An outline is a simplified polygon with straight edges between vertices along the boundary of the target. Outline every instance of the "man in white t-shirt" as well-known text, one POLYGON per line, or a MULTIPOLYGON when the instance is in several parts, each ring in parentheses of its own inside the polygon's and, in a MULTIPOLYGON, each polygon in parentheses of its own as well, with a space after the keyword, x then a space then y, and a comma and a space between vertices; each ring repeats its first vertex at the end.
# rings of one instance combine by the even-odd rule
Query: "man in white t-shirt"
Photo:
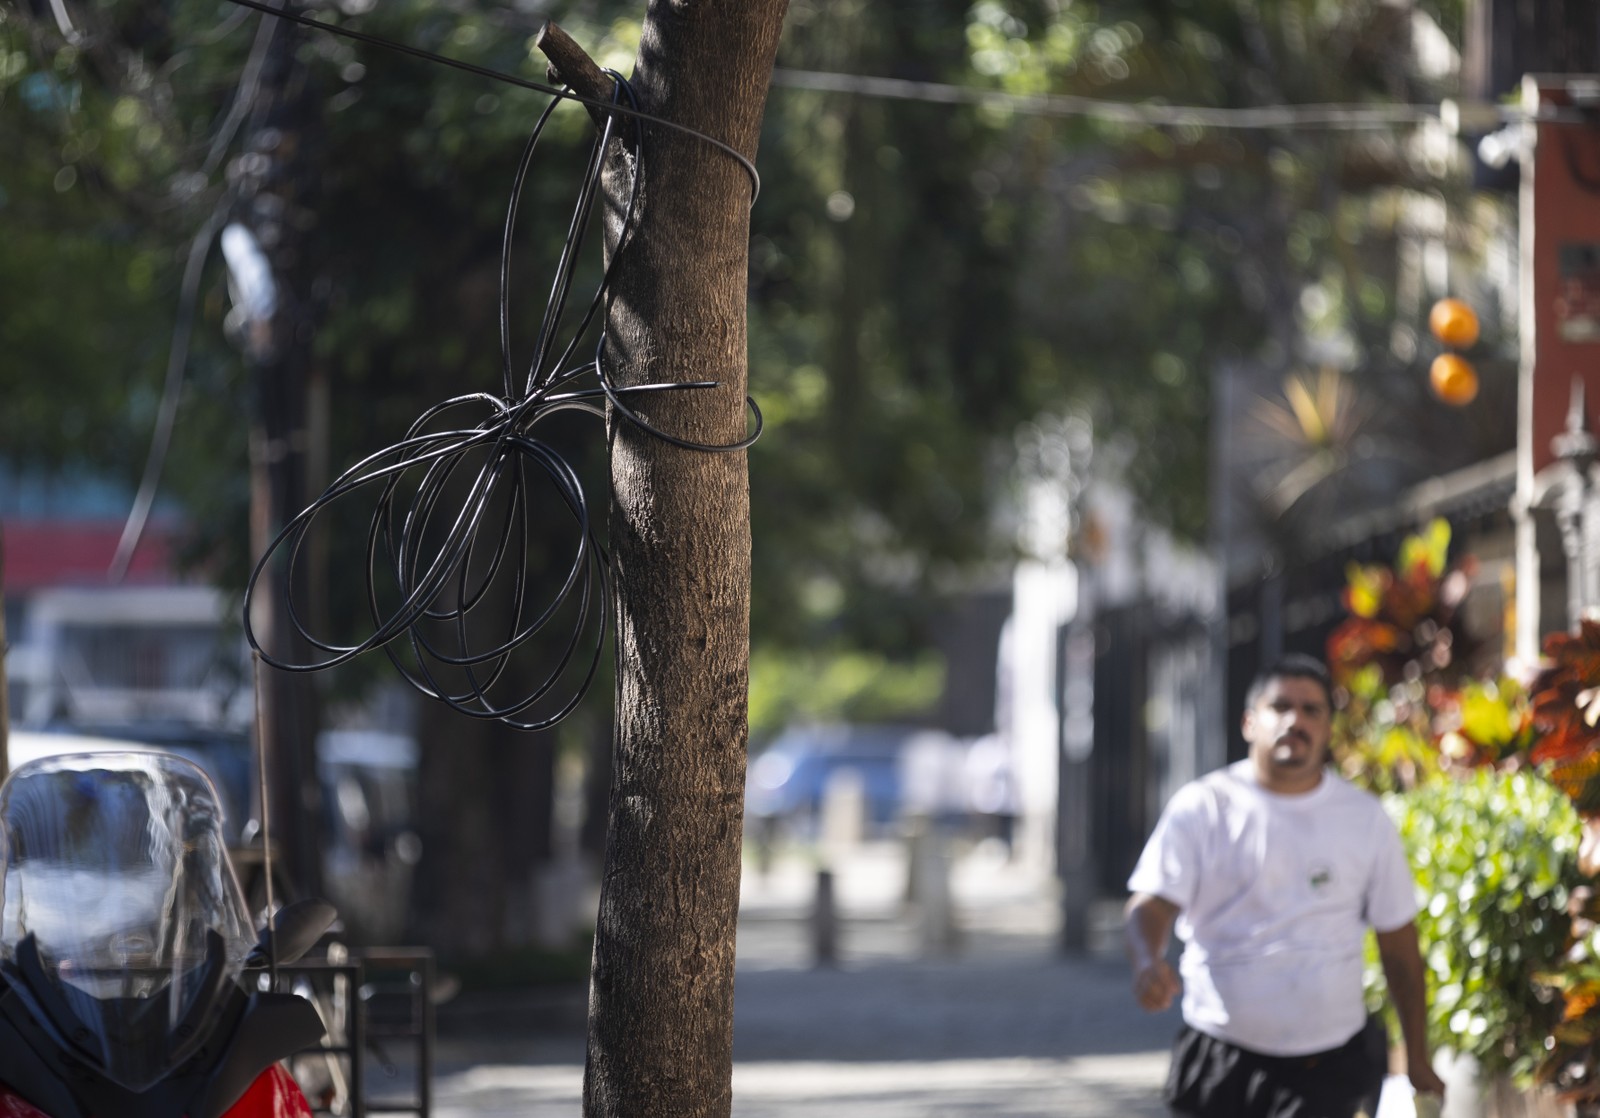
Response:
POLYGON ((1427 1038, 1424 974, 1415 928, 1415 886, 1395 829, 1377 800, 1325 768, 1332 721, 1327 669, 1311 657, 1289 656, 1262 672, 1248 694, 1242 726, 1249 757, 1180 788, 1167 806, 1129 880, 1126 935, 1136 999, 1146 1010, 1164 1011, 1181 992, 1184 1026, 1175 1044, 1165 1095, 1172 1114, 1208 1118, 1349 1118, 1374 1100, 1386 1068, 1382 1025, 1368 1019, 1362 998, 1363 944, 1367 926, 1374 928, 1387 981, 1404 1036, 1409 1078, 1418 1093, 1443 1094, 1443 1084, 1432 1068, 1427 1038), (1173 928, 1184 945, 1177 974, 1164 958, 1173 928))

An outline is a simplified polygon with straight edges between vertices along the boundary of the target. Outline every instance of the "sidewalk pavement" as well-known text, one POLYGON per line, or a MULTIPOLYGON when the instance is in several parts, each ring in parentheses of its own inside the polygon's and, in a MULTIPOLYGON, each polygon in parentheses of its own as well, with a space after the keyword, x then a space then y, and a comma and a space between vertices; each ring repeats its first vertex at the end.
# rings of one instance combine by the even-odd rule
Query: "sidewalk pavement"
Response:
MULTIPOLYGON (((1157 1095, 1177 1014, 1145 1015, 1133 1005, 1125 967, 1104 934, 1088 957, 1067 959, 1056 949, 1057 899, 1037 879, 982 848, 955 863, 950 878, 956 929, 953 946, 931 953, 915 907, 904 904, 907 861, 901 845, 867 844, 834 863, 835 903, 839 915, 836 964, 813 965, 811 918, 816 886, 816 862, 804 857, 781 858, 765 876, 747 869, 742 898, 735 993, 734 1118, 944 1118, 979 1114, 1008 1118, 1075 1118, 1162 1115, 1157 1095)), ((517 1116, 576 1118, 580 1114, 584 1024, 582 990, 528 995, 519 1007, 507 997, 492 1030, 460 1030, 441 1036, 434 1111, 443 1118, 517 1116), (532 1024, 508 1029, 510 1019, 532 1024)))

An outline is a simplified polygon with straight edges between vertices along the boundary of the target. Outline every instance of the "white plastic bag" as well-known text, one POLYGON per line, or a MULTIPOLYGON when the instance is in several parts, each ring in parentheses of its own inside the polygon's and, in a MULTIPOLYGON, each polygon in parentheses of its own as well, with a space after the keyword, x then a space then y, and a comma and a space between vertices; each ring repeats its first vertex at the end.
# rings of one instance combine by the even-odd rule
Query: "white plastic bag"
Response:
POLYGON ((1440 1096, 1429 1094, 1417 1095, 1407 1077, 1402 1075, 1390 1075, 1385 1079, 1376 1114, 1372 1118, 1440 1118, 1442 1102, 1440 1096))

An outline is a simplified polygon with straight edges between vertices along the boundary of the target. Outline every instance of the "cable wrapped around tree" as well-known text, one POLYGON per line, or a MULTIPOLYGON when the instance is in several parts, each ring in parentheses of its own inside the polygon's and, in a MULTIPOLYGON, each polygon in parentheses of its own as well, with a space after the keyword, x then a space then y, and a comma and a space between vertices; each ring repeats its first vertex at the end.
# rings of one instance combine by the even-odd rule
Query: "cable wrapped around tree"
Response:
MULTIPOLYGON (((265 662, 288 672, 328 669, 380 648, 414 688, 472 717, 500 720, 525 731, 550 728, 574 710, 595 680, 610 622, 609 567, 578 472, 536 430, 555 414, 574 410, 605 418, 607 405, 621 419, 679 447, 707 452, 745 450, 761 434, 761 415, 751 399, 755 430, 737 442, 718 446, 683 439, 653 426, 635 408, 638 398, 656 392, 717 387, 715 380, 617 387, 607 372, 604 322, 618 251, 613 256, 576 325, 566 330, 574 274, 600 187, 600 170, 612 143, 623 144, 634 174, 623 215, 620 247, 633 233, 647 120, 625 78, 608 71, 614 85, 610 106, 562 89, 540 116, 518 162, 505 222, 499 282, 502 394, 477 392, 450 398, 421 414, 400 441, 357 462, 283 527, 256 563, 245 593, 245 634, 265 662), (563 99, 588 105, 599 123, 525 378, 515 373, 510 336, 510 261, 518 205, 543 129, 563 99), (294 591, 308 538, 324 516, 344 521, 346 505, 372 499, 365 544, 366 607, 371 633, 355 643, 339 643, 312 631, 294 591), (287 554, 281 573, 289 620, 319 656, 306 662, 291 662, 264 649, 251 623, 253 596, 276 555, 287 554), (556 517, 565 519, 574 542, 560 582, 539 593, 530 576, 535 534, 555 540, 559 528, 536 502, 543 483, 554 489, 556 517), (570 629, 552 663, 527 682, 507 682, 515 653, 553 625, 570 629), (574 364, 598 317, 602 322, 592 359, 574 364)), ((755 168, 740 157, 755 186, 755 168)))

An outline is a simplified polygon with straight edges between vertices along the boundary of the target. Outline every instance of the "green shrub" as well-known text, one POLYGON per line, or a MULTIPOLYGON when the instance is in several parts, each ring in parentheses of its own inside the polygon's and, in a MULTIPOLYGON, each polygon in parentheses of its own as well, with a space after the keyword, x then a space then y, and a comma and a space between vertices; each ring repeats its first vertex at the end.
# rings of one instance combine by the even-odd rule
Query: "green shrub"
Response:
MULTIPOLYGON (((1487 1074, 1509 1073, 1524 1082, 1545 1054, 1545 1039, 1560 1018, 1561 1000, 1535 983, 1534 976, 1558 966, 1567 944, 1571 921, 1567 911, 1569 892, 1584 880, 1576 867, 1581 824, 1566 795, 1531 772, 1501 773, 1482 768, 1461 779, 1439 779, 1384 800, 1400 831, 1419 887, 1418 932, 1429 974, 1429 1035, 1434 1046, 1474 1056, 1487 1074)), ((1382 998, 1381 971, 1369 943, 1368 990, 1374 1005, 1382 998)))

